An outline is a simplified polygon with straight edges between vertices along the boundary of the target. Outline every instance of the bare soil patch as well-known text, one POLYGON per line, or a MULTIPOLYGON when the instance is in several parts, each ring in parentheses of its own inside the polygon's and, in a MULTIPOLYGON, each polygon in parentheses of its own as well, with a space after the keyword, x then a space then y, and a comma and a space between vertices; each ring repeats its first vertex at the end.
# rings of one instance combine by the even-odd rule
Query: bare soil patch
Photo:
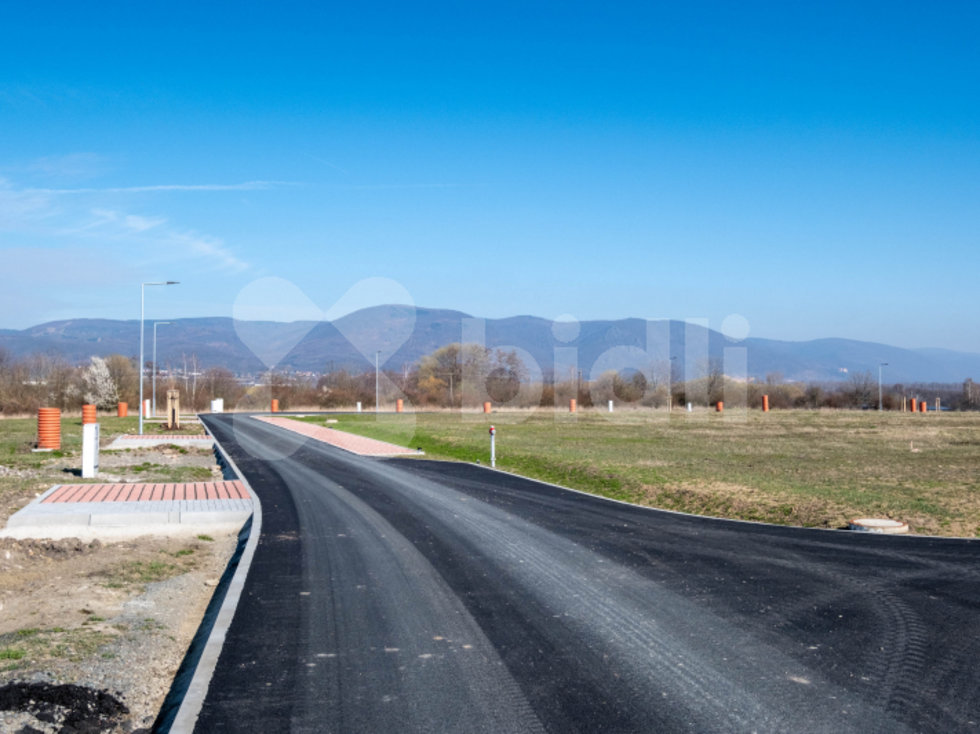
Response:
MULTIPOLYGON (((198 531, 192 534, 149 536, 123 540, 35 539, 0 538, 0 732, 96 732, 127 733, 149 731, 236 544, 238 534, 227 531, 198 531)), ((121 452, 101 452, 100 481, 197 481, 222 478, 211 451, 170 447, 155 447, 121 452)), ((29 455, 17 450, 6 462, 0 457, 0 528, 7 518, 53 484, 79 481, 72 471, 81 463, 75 452, 61 452, 61 456, 29 455)))

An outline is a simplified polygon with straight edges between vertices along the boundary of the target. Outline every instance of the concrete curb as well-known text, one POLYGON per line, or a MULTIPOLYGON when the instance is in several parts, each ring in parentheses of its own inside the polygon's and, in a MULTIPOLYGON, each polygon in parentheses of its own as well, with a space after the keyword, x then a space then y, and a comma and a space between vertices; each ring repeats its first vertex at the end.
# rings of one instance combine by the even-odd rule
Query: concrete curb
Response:
POLYGON ((213 438, 203 438, 195 436, 175 434, 177 435, 170 435, 119 436, 111 443, 100 450, 107 451, 147 448, 165 445, 172 445, 184 447, 211 448, 214 443, 213 438))
POLYGON ((261 533, 262 513, 260 501, 237 466, 223 450, 217 440, 213 438, 215 447, 221 458, 248 490, 252 500, 252 522, 248 539, 233 576, 229 584, 210 633, 195 667, 193 675, 170 726, 158 731, 179 734, 189 734, 193 731, 202 708, 229 628, 236 612, 261 533))
POLYGON ((87 536, 98 537, 102 530, 111 530, 106 534, 116 537, 123 535, 168 534, 178 526, 211 527, 218 525, 240 528, 254 511, 252 499, 181 499, 130 501, 85 501, 49 502, 45 501, 65 485, 54 485, 26 506, 9 517, 5 529, 0 530, 0 537, 68 537, 81 531, 87 536))

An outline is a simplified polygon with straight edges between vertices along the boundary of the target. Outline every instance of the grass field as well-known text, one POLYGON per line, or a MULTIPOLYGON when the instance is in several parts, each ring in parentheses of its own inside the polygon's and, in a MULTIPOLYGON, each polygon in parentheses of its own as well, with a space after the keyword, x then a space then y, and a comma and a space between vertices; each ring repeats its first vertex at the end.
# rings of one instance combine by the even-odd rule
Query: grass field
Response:
MULTIPOLYGON (((703 412, 673 414, 637 412, 564 414, 541 410, 535 413, 500 413, 490 416, 452 413, 331 416, 339 421, 333 427, 425 450, 428 457, 489 463, 489 423, 497 427, 497 467, 613 498, 657 507, 716 516, 815 527, 842 528, 850 518, 866 516, 887 517, 908 522, 912 532, 933 535, 980 537, 980 413, 916 414, 839 411, 795 411, 725 415, 703 412)), ((323 424, 324 417, 310 416, 303 420, 323 424)))
MULTIPOLYGON (((33 453, 37 429, 37 418, 0 418, 0 511, 8 512, 24 504, 33 495, 59 483, 100 480, 82 480, 77 474, 81 467, 82 435, 81 416, 61 418, 61 449, 57 451, 33 453)), ((194 466, 168 466, 148 462, 133 453, 132 466, 115 466, 114 472, 138 475, 142 480, 168 482, 199 481, 210 477, 210 472, 194 466)), ((138 416, 123 418, 99 416, 101 443, 103 447, 119 435, 138 433, 138 416)), ((181 433, 197 434, 204 431, 198 422, 183 424, 181 433)), ((160 432, 160 424, 144 422, 144 433, 160 432)), ((103 464, 107 463, 107 454, 103 454, 103 464)))

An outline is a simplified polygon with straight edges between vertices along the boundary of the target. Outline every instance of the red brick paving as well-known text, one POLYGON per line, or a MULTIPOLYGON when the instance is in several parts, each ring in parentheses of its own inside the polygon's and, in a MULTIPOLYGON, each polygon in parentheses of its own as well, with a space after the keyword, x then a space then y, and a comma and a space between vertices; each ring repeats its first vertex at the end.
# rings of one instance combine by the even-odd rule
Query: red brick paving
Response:
POLYGON ((62 485, 44 499, 41 503, 94 502, 122 502, 200 500, 248 499, 248 494, 241 481, 219 481, 178 484, 152 483, 140 484, 76 484, 62 485))
POLYGON ((385 442, 348 433, 338 430, 287 418, 268 416, 255 416, 257 419, 343 449, 356 454, 369 456, 416 455, 417 451, 385 442))

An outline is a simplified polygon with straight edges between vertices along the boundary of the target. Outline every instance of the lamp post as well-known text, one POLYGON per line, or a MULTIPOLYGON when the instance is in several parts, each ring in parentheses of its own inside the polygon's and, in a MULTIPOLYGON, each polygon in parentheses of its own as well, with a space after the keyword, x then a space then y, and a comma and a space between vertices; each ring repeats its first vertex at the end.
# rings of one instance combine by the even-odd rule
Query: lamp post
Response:
POLYGON ((157 327, 160 325, 168 325, 173 323, 168 321, 158 321, 153 323, 153 342, 152 375, 151 379, 152 389, 152 414, 155 419, 157 414, 156 401, 156 391, 155 387, 157 370, 157 327))
POLYGON ((879 404, 878 409, 880 413, 883 409, 882 386, 882 366, 888 366, 888 363, 879 363, 878 368, 878 390, 879 404))
POLYGON ((145 286, 161 286, 177 284, 177 281, 167 281, 165 282, 153 282, 141 283, 141 302, 139 364, 138 368, 139 382, 139 435, 143 435, 143 423, 144 417, 143 400, 144 390, 143 386, 144 378, 144 316, 145 286))
POLYGON ((672 414, 672 402, 674 378, 674 370, 677 358, 677 355, 669 357, 669 368, 667 392, 668 394, 668 414, 672 414))
POLYGON ((375 363, 376 369, 376 390, 375 411, 376 415, 379 411, 379 363, 380 349, 376 353, 375 363))

